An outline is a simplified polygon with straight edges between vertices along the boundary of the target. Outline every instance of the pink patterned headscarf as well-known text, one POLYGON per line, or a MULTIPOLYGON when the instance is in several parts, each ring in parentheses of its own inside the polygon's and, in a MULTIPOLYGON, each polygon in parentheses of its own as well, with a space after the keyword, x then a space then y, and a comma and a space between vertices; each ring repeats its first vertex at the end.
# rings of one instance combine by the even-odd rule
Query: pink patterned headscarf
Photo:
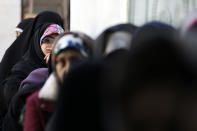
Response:
POLYGON ((52 34, 60 34, 64 33, 64 32, 63 28, 56 24, 51 24, 53 25, 48 26, 40 39, 40 45, 42 41, 45 37, 46 37, 52 34))

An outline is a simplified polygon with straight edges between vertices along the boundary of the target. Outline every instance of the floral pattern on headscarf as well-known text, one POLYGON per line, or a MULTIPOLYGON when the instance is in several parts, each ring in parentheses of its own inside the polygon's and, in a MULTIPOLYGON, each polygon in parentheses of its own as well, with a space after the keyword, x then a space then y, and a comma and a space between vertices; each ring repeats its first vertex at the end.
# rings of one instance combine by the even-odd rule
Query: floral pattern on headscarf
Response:
POLYGON ((57 43, 54 48, 54 56, 56 56, 60 53, 59 52, 65 49, 71 47, 69 48, 73 48, 77 50, 85 57, 89 56, 88 55, 86 51, 85 50, 83 41, 80 37, 76 37, 72 34, 68 34, 59 39, 57 43))
POLYGON ((53 24, 48 27, 47 28, 40 39, 40 43, 42 43, 42 40, 46 37, 52 34, 60 34, 64 33, 64 32, 63 28, 56 24, 53 24))

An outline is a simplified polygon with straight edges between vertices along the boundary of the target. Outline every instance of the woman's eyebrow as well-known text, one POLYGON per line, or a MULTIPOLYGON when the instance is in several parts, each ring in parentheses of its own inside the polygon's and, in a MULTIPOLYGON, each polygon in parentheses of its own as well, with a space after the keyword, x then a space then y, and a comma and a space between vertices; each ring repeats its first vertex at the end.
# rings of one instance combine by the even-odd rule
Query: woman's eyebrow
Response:
POLYGON ((48 36, 45 37, 48 38, 46 37, 50 38, 55 38, 57 36, 55 35, 50 35, 48 36))
POLYGON ((46 36, 46 38, 55 38, 51 36, 50 36, 46 36))

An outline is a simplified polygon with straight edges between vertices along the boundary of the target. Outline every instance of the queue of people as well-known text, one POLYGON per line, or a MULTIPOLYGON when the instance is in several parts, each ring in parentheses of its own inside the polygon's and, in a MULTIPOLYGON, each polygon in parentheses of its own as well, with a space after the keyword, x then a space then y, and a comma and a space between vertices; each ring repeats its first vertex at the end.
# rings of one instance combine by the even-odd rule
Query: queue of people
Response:
POLYGON ((64 31, 64 21, 57 13, 49 11, 45 11, 38 14, 35 18, 25 19, 16 26, 17 38, 6 51, 0 63, 0 130, 5 131, 65 131, 69 130, 124 131, 197 131, 197 125, 197 48, 196 44, 197 26, 197 15, 192 15, 192 18, 186 20, 179 28, 175 28, 170 25, 156 21, 149 22, 139 27, 133 24, 125 23, 114 25, 106 29, 95 39, 82 32, 72 31, 64 31))

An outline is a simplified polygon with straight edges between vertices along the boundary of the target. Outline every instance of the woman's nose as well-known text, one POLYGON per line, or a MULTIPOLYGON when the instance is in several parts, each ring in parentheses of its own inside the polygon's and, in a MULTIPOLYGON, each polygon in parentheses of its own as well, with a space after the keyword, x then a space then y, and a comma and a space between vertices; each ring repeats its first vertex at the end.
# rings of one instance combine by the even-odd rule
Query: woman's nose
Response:
POLYGON ((52 50, 52 45, 49 45, 45 48, 48 50, 52 50))
POLYGON ((52 50, 52 47, 47 47, 46 49, 52 50))
POLYGON ((67 63, 64 69, 64 74, 66 74, 69 70, 71 65, 70 62, 67 62, 67 63))

